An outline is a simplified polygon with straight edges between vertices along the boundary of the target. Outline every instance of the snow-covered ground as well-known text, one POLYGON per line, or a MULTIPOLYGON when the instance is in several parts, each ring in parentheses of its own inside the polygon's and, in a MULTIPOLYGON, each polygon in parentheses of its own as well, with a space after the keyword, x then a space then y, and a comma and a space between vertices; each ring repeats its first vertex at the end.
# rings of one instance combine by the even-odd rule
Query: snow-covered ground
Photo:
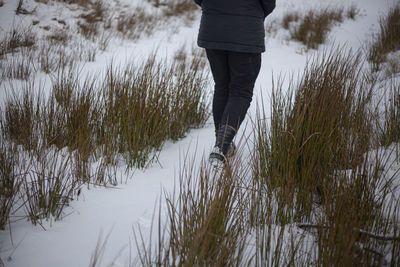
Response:
MULTIPOLYGON (((103 239, 109 234, 101 266, 105 266, 113 262, 117 266, 124 266, 137 250, 130 248, 134 245, 132 226, 140 226, 145 239, 148 238, 155 207, 159 200, 163 198, 163 192, 172 192, 177 181, 180 166, 186 153, 199 162, 210 151, 213 141, 213 131, 211 118, 204 128, 193 130, 181 141, 167 143, 160 154, 159 161, 146 170, 132 170, 129 178, 125 177, 124 166, 118 171, 121 182, 117 187, 84 189, 78 199, 74 200, 66 211, 67 215, 60 221, 46 223, 45 228, 34 226, 28 221, 24 220, 14 222, 0 233, 0 257, 6 266, 64 267, 79 266, 88 266, 92 254, 101 235, 103 239)), ((329 35, 328 40, 319 50, 342 43, 355 50, 365 47, 373 32, 378 30, 378 19, 396 0, 377 1, 373 0, 337 0, 333 1, 317 0, 278 0, 276 9, 267 21, 277 28, 277 32, 266 36, 267 51, 262 55, 262 68, 256 84, 254 100, 250 108, 247 121, 255 117, 256 103, 263 101, 268 111, 273 76, 296 77, 298 72, 302 71, 309 57, 317 51, 306 51, 303 45, 287 39, 287 33, 280 28, 279 21, 285 12, 307 10, 311 8, 343 6, 345 8, 355 5, 360 11, 355 20, 347 20, 335 27, 329 35)), ((189 27, 183 24, 174 31, 163 30, 150 37, 144 37, 137 41, 112 41, 106 51, 98 54, 95 62, 85 63, 85 72, 92 73, 102 72, 110 61, 128 64, 130 59, 139 60, 157 49, 158 57, 169 57, 184 44, 190 46, 196 42, 200 16, 200 8, 195 20, 189 27)), ((12 24, 16 24, 20 21, 29 20, 28 24, 37 17, 50 23, 55 23, 48 18, 60 16, 67 21, 74 11, 65 11, 64 5, 50 0, 51 5, 38 4, 31 2, 27 8, 31 9, 38 5, 36 14, 16 17, 14 11, 18 1, 4 0, 4 6, 0 8, 0 28, 3 32, 8 30, 12 24)), ((250 135, 251 127, 242 127, 237 138, 250 135)), ((1 84, 0 96, 4 101, 6 84, 1 84)))

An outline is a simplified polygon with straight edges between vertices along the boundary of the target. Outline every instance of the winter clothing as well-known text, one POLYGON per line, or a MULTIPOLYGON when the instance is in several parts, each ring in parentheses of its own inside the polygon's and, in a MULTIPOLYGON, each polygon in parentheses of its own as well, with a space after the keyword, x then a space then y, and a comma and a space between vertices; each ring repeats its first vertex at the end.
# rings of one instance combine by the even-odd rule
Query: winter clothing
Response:
POLYGON ((198 45, 203 48, 210 49, 224 50, 251 53, 260 53, 265 51, 264 36, 265 38, 264 21, 265 17, 270 14, 275 7, 275 0, 195 0, 196 3, 202 7, 202 15, 198 37, 198 45))
POLYGON ((227 125, 222 125, 217 132, 216 143, 215 147, 216 146, 220 148, 224 155, 228 155, 227 154, 232 147, 234 150, 234 146, 232 146, 232 141, 236 133, 236 130, 233 128, 227 125))
POLYGON ((236 133, 236 130, 226 125, 223 125, 217 132, 216 144, 215 146, 210 154, 209 159, 212 165, 216 167, 220 167, 220 163, 225 163, 227 159, 228 158, 233 156, 236 151, 236 147, 232 141, 232 140, 236 133))
POLYGON ((275 0, 194 0, 202 9, 202 14, 197 42, 199 46, 205 48, 215 83, 215 88, 213 102, 213 114, 216 136, 216 144, 209 158, 211 162, 226 162, 226 157, 232 146, 232 141, 244 118, 252 100, 254 84, 259 73, 261 65, 261 53, 265 51, 264 32, 264 20, 272 11, 275 7, 275 0))
POLYGON ((207 56, 210 63, 211 68, 215 83, 215 87, 212 107, 215 129, 218 130, 220 126, 226 124, 237 130, 243 120, 252 100, 254 84, 259 72, 261 64, 261 54, 257 53, 242 53, 219 50, 212 50, 206 49, 207 56))

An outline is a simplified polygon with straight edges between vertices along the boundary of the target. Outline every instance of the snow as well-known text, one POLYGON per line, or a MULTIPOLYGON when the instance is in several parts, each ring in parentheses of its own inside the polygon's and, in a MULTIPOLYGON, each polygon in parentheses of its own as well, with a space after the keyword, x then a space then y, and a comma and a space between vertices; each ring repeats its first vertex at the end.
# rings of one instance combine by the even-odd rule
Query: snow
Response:
MULTIPOLYGON (((188 151, 189 159, 194 158, 198 164, 210 151, 213 141, 214 130, 210 119, 204 128, 193 130, 181 141, 167 143, 160 154, 159 161, 146 170, 133 170, 128 175, 124 171, 126 166, 121 166, 117 171, 122 183, 115 187, 96 187, 84 188, 78 199, 74 200, 66 211, 67 215, 60 221, 47 222, 44 227, 36 226, 25 220, 16 221, 0 233, 0 257, 6 266, 15 267, 19 266, 50 267, 89 266, 90 258, 95 248, 100 235, 104 238, 109 234, 101 267, 114 262, 115 266, 125 266, 129 261, 129 252, 136 253, 135 249, 131 249, 130 245, 134 244, 132 227, 140 226, 145 239, 149 238, 150 228, 156 204, 164 198, 164 192, 172 194, 184 156, 188 151)), ((334 27, 328 38, 328 42, 319 49, 337 44, 345 44, 355 50, 363 48, 370 38, 373 31, 377 30, 379 16, 397 1, 391 0, 380 1, 372 0, 355 1, 341 0, 332 1, 316 0, 300 1, 294 0, 278 0, 275 12, 267 19, 277 24, 286 10, 304 10, 321 6, 349 6, 354 3, 361 11, 354 21, 348 20, 334 27)), ((113 40, 107 50, 98 56, 95 62, 85 64, 84 73, 102 73, 110 61, 129 64, 132 60, 139 61, 157 49, 158 57, 169 57, 184 44, 191 46, 196 40, 200 16, 200 8, 196 20, 189 26, 181 25, 174 34, 167 30, 158 31, 153 37, 145 37, 135 42, 126 40, 113 40)), ((255 118, 256 104, 263 101, 268 114, 273 74, 275 82, 280 75, 286 85, 291 75, 295 78, 304 67, 308 58, 314 54, 314 50, 306 51, 302 45, 295 42, 286 40, 284 30, 278 30, 277 34, 266 37, 267 50, 262 56, 262 68, 255 87, 255 94, 246 123, 250 124, 250 118, 255 118)), ((0 10, 0 27, 2 35, 14 24, 21 23, 29 26, 35 18, 46 24, 57 24, 50 18, 54 17, 70 20, 76 17, 78 10, 65 10, 65 4, 51 0, 48 5, 26 0, 28 10, 37 9, 36 14, 25 16, 16 16, 14 11, 18 1, 6 0, 0 10)), ((243 126, 236 139, 251 135, 251 127, 243 126)), ((5 84, 0 87, 0 98, 2 102, 5 98, 5 84)), ((37 79, 46 84, 47 78, 43 76, 37 79)), ((133 1, 123 1, 127 5, 133 1)), ((245 151, 245 156, 251 152, 245 151)))

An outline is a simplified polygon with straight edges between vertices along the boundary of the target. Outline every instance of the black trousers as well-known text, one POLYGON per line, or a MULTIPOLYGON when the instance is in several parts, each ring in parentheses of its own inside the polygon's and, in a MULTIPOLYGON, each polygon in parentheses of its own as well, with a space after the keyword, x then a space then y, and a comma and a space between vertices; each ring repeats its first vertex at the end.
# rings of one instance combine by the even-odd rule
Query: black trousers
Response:
POLYGON ((212 112, 216 131, 219 129, 220 125, 226 125, 238 130, 246 114, 252 100, 254 85, 260 70, 261 64, 261 53, 243 53, 220 50, 214 50, 206 49, 207 54, 215 84, 215 88, 213 98, 212 112))

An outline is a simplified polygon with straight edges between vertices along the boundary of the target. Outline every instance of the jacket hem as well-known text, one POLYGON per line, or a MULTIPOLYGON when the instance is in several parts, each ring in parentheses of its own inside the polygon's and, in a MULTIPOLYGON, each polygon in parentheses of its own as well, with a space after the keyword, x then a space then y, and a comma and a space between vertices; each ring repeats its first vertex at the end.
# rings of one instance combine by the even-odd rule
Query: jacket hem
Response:
POLYGON ((198 46, 206 49, 223 50, 236 52, 249 53, 260 53, 265 52, 265 47, 260 47, 242 44, 235 43, 215 42, 210 41, 198 40, 198 43, 197 41, 198 46))

